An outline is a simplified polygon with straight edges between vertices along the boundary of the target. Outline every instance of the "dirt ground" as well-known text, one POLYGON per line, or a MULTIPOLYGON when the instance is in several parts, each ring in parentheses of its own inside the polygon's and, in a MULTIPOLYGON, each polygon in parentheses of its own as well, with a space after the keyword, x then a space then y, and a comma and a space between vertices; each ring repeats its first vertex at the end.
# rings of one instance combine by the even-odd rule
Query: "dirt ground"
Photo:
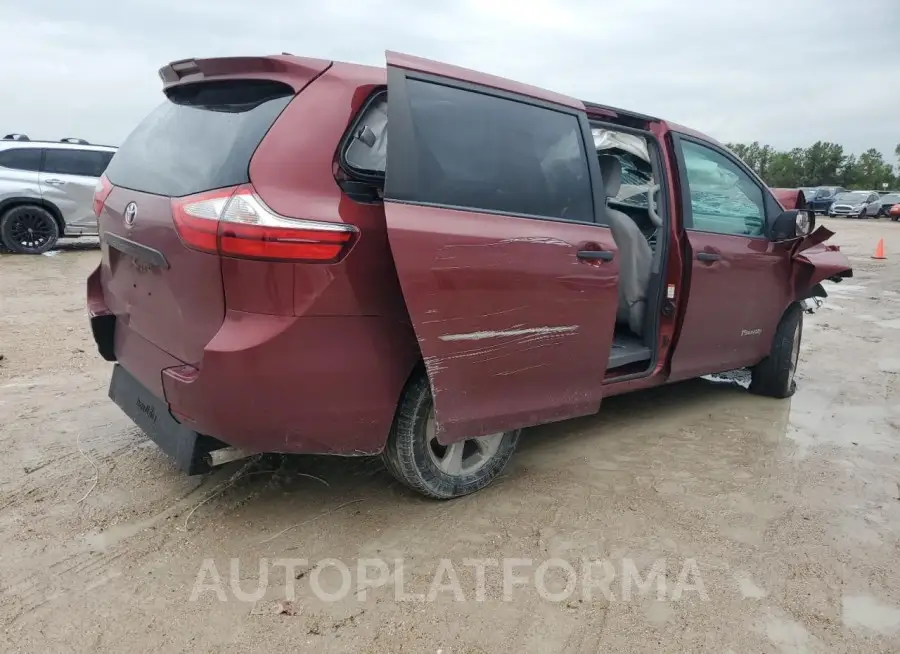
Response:
POLYGON ((283 456, 236 462, 199 479, 181 475, 105 396, 111 368, 96 355, 83 309, 84 279, 100 257, 97 249, 70 246, 51 257, 0 256, 0 595, 0 647, 4 651, 153 651, 484 652, 704 651, 733 652, 900 652, 900 223, 825 219, 855 266, 855 278, 833 287, 825 306, 806 320, 797 395, 787 402, 755 397, 736 385, 699 380, 607 400, 599 416, 529 430, 503 478, 483 492, 447 504, 423 500, 392 482, 377 461, 283 456), (608 587, 593 592, 586 564, 607 572, 608 587), (869 255, 883 236, 889 259, 875 262, 869 255), (479 570, 469 559, 488 559, 479 593, 479 570), (507 565, 521 580, 507 589, 507 565), (387 583, 367 589, 372 577, 387 583))

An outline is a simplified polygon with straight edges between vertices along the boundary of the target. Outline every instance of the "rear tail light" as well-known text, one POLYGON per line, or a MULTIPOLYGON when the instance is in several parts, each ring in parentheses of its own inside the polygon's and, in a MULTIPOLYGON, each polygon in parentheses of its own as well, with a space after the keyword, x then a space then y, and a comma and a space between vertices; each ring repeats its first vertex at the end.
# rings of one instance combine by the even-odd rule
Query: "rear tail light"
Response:
POLYGON ((107 199, 113 188, 112 184, 108 180, 105 175, 104 175, 99 178, 94 190, 93 203, 93 209, 94 213, 98 218, 107 199))
POLYGON ((178 234, 186 245, 193 249, 232 257, 282 261, 301 261, 327 263, 338 261, 346 252, 357 230, 346 224, 311 221, 289 218, 277 214, 267 207, 248 184, 234 188, 223 189, 172 200, 173 216, 178 234))

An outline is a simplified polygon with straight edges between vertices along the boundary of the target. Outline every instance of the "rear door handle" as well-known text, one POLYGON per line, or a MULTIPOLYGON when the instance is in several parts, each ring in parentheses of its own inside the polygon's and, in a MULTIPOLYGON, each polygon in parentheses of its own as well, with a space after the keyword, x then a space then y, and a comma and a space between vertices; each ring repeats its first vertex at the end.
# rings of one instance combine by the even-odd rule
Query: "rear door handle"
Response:
POLYGON ((699 252, 696 258, 700 261, 709 262, 716 261, 721 259, 721 255, 717 253, 707 252, 699 252))
POLYGON ((594 250, 582 250, 577 252, 577 257, 582 260, 591 260, 612 261, 615 255, 614 251, 594 250))
POLYGON ((47 179, 49 180, 45 180, 45 183, 50 185, 59 186, 65 185, 67 183, 63 180, 57 179, 47 179))

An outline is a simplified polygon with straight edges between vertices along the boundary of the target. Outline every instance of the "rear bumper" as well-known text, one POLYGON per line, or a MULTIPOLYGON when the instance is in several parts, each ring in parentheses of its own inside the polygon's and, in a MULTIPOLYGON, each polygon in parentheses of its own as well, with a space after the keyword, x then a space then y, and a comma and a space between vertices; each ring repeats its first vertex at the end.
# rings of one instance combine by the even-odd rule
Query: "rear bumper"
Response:
MULTIPOLYGON (((111 354, 121 367, 159 401, 183 428, 252 452, 314 453, 348 455, 377 454, 383 449, 402 389, 419 359, 417 344, 410 326, 383 317, 288 317, 228 311, 219 331, 206 347, 199 367, 184 365, 130 329, 125 318, 109 315, 95 295, 100 288, 89 280, 89 317, 101 355, 111 354)), ((144 427, 127 409, 126 413, 144 427)))
POLYGON ((215 439, 202 436, 179 422, 171 415, 165 402, 155 396, 118 363, 114 368, 109 390, 109 397, 167 454, 174 459, 176 465, 190 475, 206 472, 210 468, 203 458, 216 444, 215 439))

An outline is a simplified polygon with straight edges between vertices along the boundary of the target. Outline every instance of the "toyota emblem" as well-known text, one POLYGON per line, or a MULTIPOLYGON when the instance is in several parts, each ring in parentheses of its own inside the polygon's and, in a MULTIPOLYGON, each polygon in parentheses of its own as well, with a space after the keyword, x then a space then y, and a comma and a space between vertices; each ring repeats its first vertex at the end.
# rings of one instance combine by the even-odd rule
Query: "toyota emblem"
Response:
POLYGON ((124 213, 124 222, 127 227, 131 227, 134 225, 137 215, 137 206, 135 202, 130 202, 126 207, 124 213))

